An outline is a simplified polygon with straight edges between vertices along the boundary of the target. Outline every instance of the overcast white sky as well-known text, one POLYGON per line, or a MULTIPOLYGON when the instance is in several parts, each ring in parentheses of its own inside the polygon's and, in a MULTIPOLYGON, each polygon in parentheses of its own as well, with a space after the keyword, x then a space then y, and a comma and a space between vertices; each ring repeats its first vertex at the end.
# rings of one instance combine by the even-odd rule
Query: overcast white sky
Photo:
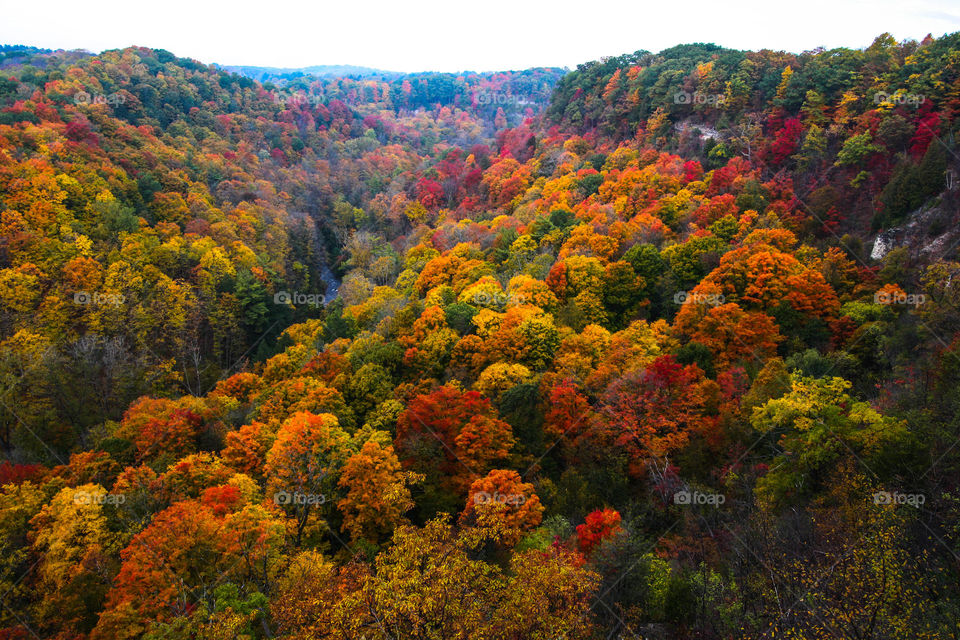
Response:
POLYGON ((740 49, 768 48, 798 52, 821 46, 863 47, 887 30, 900 40, 960 31, 960 2, 953 0, 809 0, 778 3, 741 0, 621 1, 430 0, 410 2, 289 1, 257 2, 209 0, 46 0, 37 4, 20 0, 0 0, 0 44, 25 44, 50 48, 101 50, 136 45, 160 48, 209 63, 296 67, 318 64, 353 64, 400 71, 506 70, 540 66, 574 67, 581 62, 643 49, 655 51, 681 43, 709 42, 740 49))

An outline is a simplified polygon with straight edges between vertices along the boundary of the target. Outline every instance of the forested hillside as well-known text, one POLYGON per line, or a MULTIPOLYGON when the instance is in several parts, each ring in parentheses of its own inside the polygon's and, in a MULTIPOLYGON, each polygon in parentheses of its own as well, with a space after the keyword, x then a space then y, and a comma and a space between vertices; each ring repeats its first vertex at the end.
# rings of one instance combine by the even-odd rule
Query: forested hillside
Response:
POLYGON ((960 626, 960 349, 957 112, 960 107, 960 34, 899 43, 885 33, 864 50, 736 51, 702 43, 602 59, 567 73, 551 67, 499 73, 326 75, 265 73, 263 83, 160 50, 134 48, 91 54, 7 46, 0 53, 0 639, 335 638, 351 639, 850 638, 949 638, 960 626))

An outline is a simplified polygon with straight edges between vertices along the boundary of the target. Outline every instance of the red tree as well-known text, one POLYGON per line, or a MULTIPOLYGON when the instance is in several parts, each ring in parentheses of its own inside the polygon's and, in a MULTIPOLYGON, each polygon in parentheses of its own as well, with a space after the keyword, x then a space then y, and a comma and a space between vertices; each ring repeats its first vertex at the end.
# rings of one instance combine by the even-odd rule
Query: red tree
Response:
POLYGON ((616 510, 609 508, 605 508, 601 510, 596 510, 587 515, 584 523, 576 527, 579 550, 586 555, 590 554, 594 548, 604 540, 614 535, 622 530, 620 514, 616 510))
POLYGON ((413 467, 432 478, 440 477, 439 481, 445 488, 459 494, 464 494, 472 481, 493 468, 494 464, 506 457, 514 441, 511 427, 500 419, 488 400, 476 391, 461 391, 451 386, 443 386, 428 394, 415 396, 398 420, 396 442, 396 448, 405 467, 413 467))

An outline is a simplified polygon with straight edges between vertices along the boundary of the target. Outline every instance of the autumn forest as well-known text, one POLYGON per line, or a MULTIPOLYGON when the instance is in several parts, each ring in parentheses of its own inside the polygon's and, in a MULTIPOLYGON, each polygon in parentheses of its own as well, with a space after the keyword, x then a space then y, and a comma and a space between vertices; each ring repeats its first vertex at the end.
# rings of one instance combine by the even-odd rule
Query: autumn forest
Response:
POLYGON ((915 41, 880 35, 869 46, 791 53, 687 44, 557 68, 481 73, 397 73, 354 67, 320 72, 208 65, 158 49, 137 47, 91 52, 0 46, 0 640, 262 640, 943 639, 960 635, 960 66, 960 33, 915 41))

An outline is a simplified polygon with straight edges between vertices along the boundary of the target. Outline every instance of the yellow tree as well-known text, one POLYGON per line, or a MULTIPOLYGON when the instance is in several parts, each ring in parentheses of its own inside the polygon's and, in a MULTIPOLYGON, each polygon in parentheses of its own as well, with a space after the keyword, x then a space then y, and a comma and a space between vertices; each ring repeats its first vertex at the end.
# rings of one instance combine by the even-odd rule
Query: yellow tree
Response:
POLYGON ((522 534, 531 530, 538 526, 542 519, 543 508, 532 484, 522 482, 522 478, 516 471, 498 469, 490 471, 485 477, 474 481, 469 489, 466 505, 460 517, 462 523, 483 523, 492 518, 501 520, 505 528, 504 543, 510 545, 516 544, 522 534))
POLYGON ((32 559, 32 547, 30 539, 30 521, 41 509, 47 497, 41 487, 29 481, 18 484, 8 484, 0 488, 0 589, 7 594, 4 601, 11 608, 4 608, 0 615, 0 625, 6 626, 19 624, 12 612, 26 605, 26 600, 32 589, 21 579, 31 567, 32 559))
POLYGON ((267 498, 271 499, 293 518, 296 544, 300 545, 305 530, 316 507, 324 505, 332 494, 342 467, 353 452, 350 436, 340 428, 336 417, 331 414, 316 414, 299 411, 282 423, 272 446, 266 457, 264 472, 267 478, 267 498))
POLYGON ((66 631, 89 631, 94 625, 116 567, 110 557, 115 553, 116 535, 109 530, 104 509, 114 507, 122 498, 108 493, 101 485, 85 484, 75 487, 62 489, 31 521, 33 551, 40 559, 37 569, 40 591, 43 595, 36 608, 36 617, 41 627, 55 633, 66 631))
POLYGON ((390 535, 396 527, 404 521, 403 514, 414 506, 407 484, 415 479, 416 474, 402 472, 400 462, 391 446, 383 446, 374 440, 369 440, 352 456, 346 461, 338 485, 347 491, 347 495, 337 505, 344 518, 342 529, 349 532, 354 540, 362 539, 375 543, 390 535))

